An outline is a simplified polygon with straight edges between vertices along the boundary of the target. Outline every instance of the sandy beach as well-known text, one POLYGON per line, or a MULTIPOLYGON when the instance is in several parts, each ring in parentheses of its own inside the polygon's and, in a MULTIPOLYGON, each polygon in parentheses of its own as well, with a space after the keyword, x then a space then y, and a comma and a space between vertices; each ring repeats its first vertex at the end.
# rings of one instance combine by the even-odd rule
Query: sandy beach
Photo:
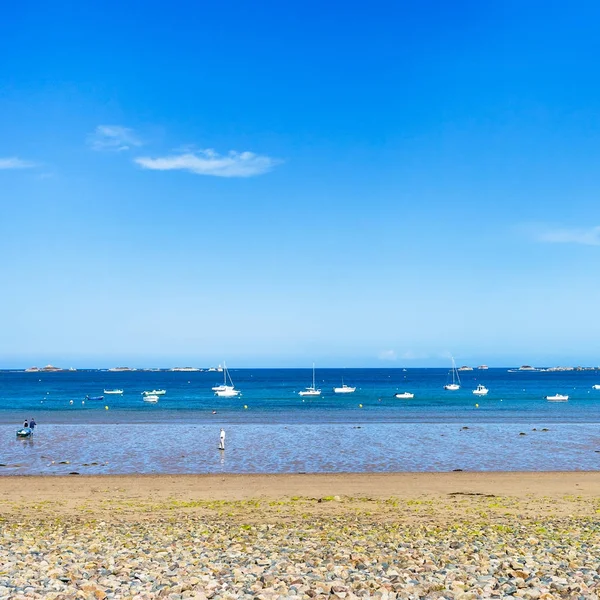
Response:
POLYGON ((597 598, 600 582, 600 540, 597 514, 600 507, 600 473, 455 473, 442 473, 179 476, 31 477, 0 477, 0 516, 2 524, 0 598, 173 598, 451 598, 462 599, 509 596, 547 600, 553 598, 597 598))

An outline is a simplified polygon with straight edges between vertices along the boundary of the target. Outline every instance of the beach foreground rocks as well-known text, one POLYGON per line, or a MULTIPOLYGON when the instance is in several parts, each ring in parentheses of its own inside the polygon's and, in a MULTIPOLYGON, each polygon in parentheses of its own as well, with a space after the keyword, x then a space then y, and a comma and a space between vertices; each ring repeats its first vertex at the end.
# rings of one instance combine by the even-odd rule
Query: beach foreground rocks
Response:
POLYGON ((600 591, 600 525, 593 500, 585 500, 585 510, 573 499, 573 515, 553 514, 552 506, 520 500, 489 498, 448 499, 447 506, 426 501, 350 499, 342 498, 297 498, 279 502, 255 501, 144 504, 114 503, 100 511, 84 507, 63 513, 58 506, 12 507, 3 513, 0 541, 0 598, 83 599, 87 600, 164 598, 172 600, 253 598, 269 599, 444 598, 460 600, 513 597, 534 600, 597 598, 600 591))

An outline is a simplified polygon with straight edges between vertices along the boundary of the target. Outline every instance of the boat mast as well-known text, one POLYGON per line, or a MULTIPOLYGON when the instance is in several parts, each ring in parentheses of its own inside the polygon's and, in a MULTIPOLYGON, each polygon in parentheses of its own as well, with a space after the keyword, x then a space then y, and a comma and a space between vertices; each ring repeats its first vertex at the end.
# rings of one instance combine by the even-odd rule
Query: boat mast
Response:
POLYGON ((315 389, 316 389, 315 382, 315 364, 313 361, 313 377, 312 388, 315 389))

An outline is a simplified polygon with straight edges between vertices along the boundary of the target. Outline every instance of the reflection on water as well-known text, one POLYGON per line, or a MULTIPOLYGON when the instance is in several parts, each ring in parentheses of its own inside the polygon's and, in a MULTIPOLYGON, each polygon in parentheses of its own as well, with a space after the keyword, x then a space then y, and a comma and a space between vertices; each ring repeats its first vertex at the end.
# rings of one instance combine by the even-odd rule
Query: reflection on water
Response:
POLYGON ((0 425, 1 452, 0 457, 0 474, 65 474, 73 472, 84 474, 167 473, 222 473, 351 472, 486 470, 597 470, 600 465, 600 432, 596 424, 551 424, 545 432, 546 423, 496 424, 475 422, 471 424, 439 423, 291 424, 231 424, 227 426, 227 450, 217 450, 220 424, 121 424, 45 425, 39 427, 33 439, 16 439, 14 426, 0 425))

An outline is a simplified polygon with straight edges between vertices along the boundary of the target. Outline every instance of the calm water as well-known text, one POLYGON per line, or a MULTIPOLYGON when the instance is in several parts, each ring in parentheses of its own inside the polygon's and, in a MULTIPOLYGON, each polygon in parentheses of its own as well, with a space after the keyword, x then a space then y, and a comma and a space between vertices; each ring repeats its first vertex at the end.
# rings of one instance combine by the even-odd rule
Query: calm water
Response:
POLYGON ((244 394, 237 398, 216 398, 210 388, 223 381, 220 373, 125 372, 84 371, 59 373, 0 372, 0 474, 71 473, 137 473, 378 471, 495 470, 597 470, 600 463, 600 392, 591 388, 600 381, 600 372, 508 373, 505 368, 461 373, 463 387, 455 393, 443 390, 448 371, 441 369, 379 369, 317 370, 317 383, 324 395, 312 399, 299 397, 297 392, 311 383, 311 370, 231 370, 234 383, 244 394), (33 440, 16 440, 15 431, 24 419, 34 416, 39 425, 33 440), (164 388, 168 392, 154 405, 142 402, 141 391, 164 388), (124 396, 105 396, 103 401, 83 401, 86 395, 96 396, 113 387, 124 389, 124 396), (342 380, 358 389, 353 395, 335 395, 331 390, 342 380), (227 430, 227 448, 223 454, 216 449, 220 426, 227 430), (543 397, 557 393, 569 394, 568 403, 548 403, 543 397), (489 395, 480 399, 471 393, 479 382, 491 389, 489 395), (397 400, 392 395, 399 390, 415 393, 413 400, 397 400))

